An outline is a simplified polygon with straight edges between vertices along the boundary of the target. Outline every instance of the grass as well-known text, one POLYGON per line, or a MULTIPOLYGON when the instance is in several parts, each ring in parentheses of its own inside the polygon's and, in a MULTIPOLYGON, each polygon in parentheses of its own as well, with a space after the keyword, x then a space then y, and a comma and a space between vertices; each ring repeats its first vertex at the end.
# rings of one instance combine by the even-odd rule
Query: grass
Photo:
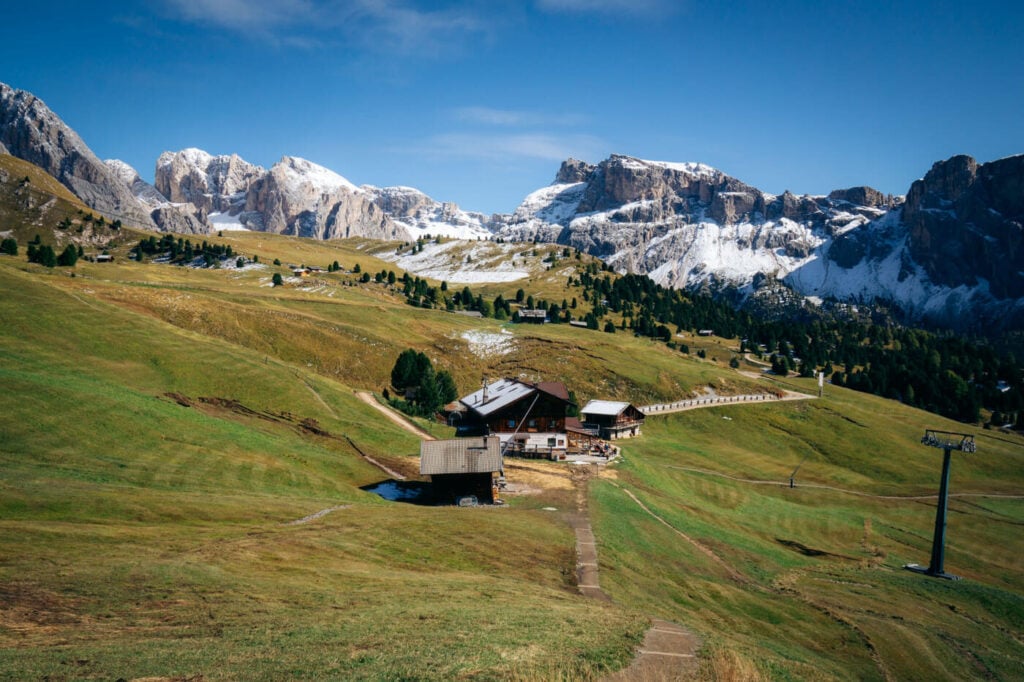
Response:
MULTIPOLYGON (((418 441, 354 397, 354 390, 382 391, 400 350, 422 349, 468 393, 485 375, 565 380, 581 400, 612 397, 642 404, 679 399, 711 387, 723 394, 760 391, 763 382, 724 368, 734 342, 714 338, 689 341, 709 355, 705 362, 645 339, 554 325, 512 325, 408 307, 399 292, 340 272, 271 288, 272 262, 395 269, 369 254, 369 242, 322 243, 250 232, 207 238, 260 258, 261 267, 196 270, 124 260, 131 233, 112 264, 80 263, 74 270, 31 267, 21 258, 0 260, 0 355, 0 677, 67 679, 202 675, 212 679, 589 679, 627 664, 652 615, 685 624, 703 637, 702 676, 711 679, 1015 678, 1024 663, 1020 498, 959 496, 951 500, 946 565, 966 580, 947 584, 902 571, 903 563, 928 561, 934 501, 884 498, 934 494, 941 455, 918 444, 925 427, 975 431, 980 452, 954 460, 952 492, 1021 495, 1024 443, 1015 436, 975 430, 865 394, 827 387, 824 400, 715 408, 649 418, 642 438, 624 443, 625 461, 592 485, 590 507, 600 550, 601 582, 615 603, 587 601, 575 592, 573 535, 554 508, 571 510, 575 499, 564 468, 534 462, 508 467, 509 478, 549 488, 539 495, 510 496, 506 508, 442 509, 387 503, 360 489, 385 478, 348 443, 403 471, 415 471, 418 441), (469 332, 512 336, 510 353, 476 355, 470 351, 469 332), (331 512, 305 524, 291 523, 327 508, 331 512)), ((560 302, 567 274, 540 270, 524 289, 560 302)), ((472 287, 511 298, 521 283, 472 287)), ((814 394, 813 382, 793 379, 783 386, 814 394)))
POLYGON ((375 679, 414 676, 419 678, 588 676, 626 661, 644 625, 636 612, 594 605, 574 593, 572 535, 564 525, 546 513, 496 509, 455 512, 388 504, 358 487, 384 478, 339 438, 318 436, 297 426, 309 417, 330 434, 348 434, 364 450, 384 457, 416 452, 416 440, 374 416, 344 385, 222 339, 206 337, 87 293, 89 277, 66 280, 0 268, 5 295, 0 310, 5 320, 3 382, 6 390, 0 441, 0 665, 5 677, 67 679, 185 675, 253 679, 318 676, 375 679), (286 525, 319 509, 345 507, 306 525, 286 525), (194 400, 188 408, 165 396, 169 391, 194 400), (197 401, 202 396, 231 399, 229 406, 197 401), (573 647, 561 644, 564 633, 573 633, 573 647))
MULTIPOLYGON (((732 657, 710 652, 735 652, 767 678, 920 679, 1013 678, 1024 660, 1024 646, 1018 636, 1024 621, 1020 527, 1024 500, 995 497, 951 498, 945 568, 966 578, 956 583, 928 579, 901 569, 906 562, 928 563, 935 500, 887 499, 935 494, 942 457, 918 442, 926 427, 960 431, 965 426, 870 396, 830 387, 824 400, 704 410, 649 419, 642 439, 629 443, 617 483, 604 481, 594 488, 595 529, 600 539, 603 584, 616 600, 695 628, 709 645, 707 665, 736 666, 732 657), (671 529, 646 513, 625 492, 628 488, 671 529), (802 462, 793 490, 787 486, 790 473, 802 462)), ((978 455, 958 456, 953 468, 952 493, 1021 494, 1022 444, 987 438, 985 432, 965 427, 978 435, 978 455)), ((811 382, 796 382, 791 385, 810 393, 811 382)))

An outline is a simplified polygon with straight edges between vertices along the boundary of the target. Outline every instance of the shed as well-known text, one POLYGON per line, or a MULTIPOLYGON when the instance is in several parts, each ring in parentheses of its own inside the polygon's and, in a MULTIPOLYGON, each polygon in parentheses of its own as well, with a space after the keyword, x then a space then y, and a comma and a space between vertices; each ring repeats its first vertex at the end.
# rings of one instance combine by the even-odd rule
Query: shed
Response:
POLYGON ((543 324, 547 322, 547 311, 543 309, 519 309, 517 312, 518 320, 523 323, 543 324))
POLYGON ((596 429, 601 437, 609 440, 640 435, 640 431, 646 417, 638 408, 627 402, 592 400, 581 410, 584 426, 590 429, 596 429))
POLYGON ((452 439, 421 442, 420 461, 420 474, 431 476, 435 497, 440 500, 455 502, 461 497, 473 495, 481 502, 494 503, 494 475, 502 471, 501 445, 498 437, 452 439))

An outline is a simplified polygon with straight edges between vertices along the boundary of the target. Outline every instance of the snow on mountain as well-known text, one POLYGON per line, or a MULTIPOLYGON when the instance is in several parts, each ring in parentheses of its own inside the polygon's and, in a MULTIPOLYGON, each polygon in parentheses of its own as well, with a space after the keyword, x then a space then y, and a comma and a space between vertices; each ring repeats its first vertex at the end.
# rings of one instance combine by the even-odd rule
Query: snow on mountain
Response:
POLYGON ((369 195, 375 203, 397 223, 401 225, 416 239, 428 235, 467 240, 488 239, 493 235, 487 227, 490 218, 484 214, 464 211, 452 202, 438 202, 415 188, 398 186, 380 188, 370 185, 364 185, 360 188, 369 195))
POLYGON ((731 288, 748 293, 767 282, 780 281, 806 297, 864 301, 880 299, 897 303, 912 321, 927 319, 956 327, 987 320, 1000 325, 1008 318, 1024 322, 1024 243, 1020 237, 1024 200, 1019 190, 1024 182, 1024 155, 980 165, 966 156, 939 163, 903 197, 886 196, 868 187, 852 187, 822 196, 770 195, 703 164, 648 161, 616 154, 595 166, 571 159, 562 164, 554 184, 528 195, 512 215, 494 219, 500 237, 524 241, 536 240, 570 245, 604 259, 620 272, 646 273, 664 286, 687 288, 731 288))
POLYGON ((154 208, 169 202, 162 194, 154 186, 143 180, 135 168, 125 162, 115 159, 110 159, 103 162, 112 173, 127 186, 131 189, 133 195, 144 204, 154 208))
POLYGON ((354 193, 358 193, 362 190, 342 176, 324 167, 302 158, 285 156, 273 167, 280 169, 286 177, 290 179, 294 185, 307 185, 321 193, 327 193, 342 188, 354 193))

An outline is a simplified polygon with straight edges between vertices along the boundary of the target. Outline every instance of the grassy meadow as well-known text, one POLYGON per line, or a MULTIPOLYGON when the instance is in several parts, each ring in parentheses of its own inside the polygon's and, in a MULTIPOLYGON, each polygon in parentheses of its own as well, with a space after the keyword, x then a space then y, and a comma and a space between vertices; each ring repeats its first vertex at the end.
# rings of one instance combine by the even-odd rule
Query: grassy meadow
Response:
MULTIPOLYGON (((1019 531, 1024 518, 1021 484, 1024 452, 1020 438, 969 427, 850 390, 827 387, 822 400, 716 408, 648 419, 643 438, 630 443, 613 479, 600 481, 592 490, 603 584, 615 600, 690 626, 705 637, 707 675, 717 678, 716 660, 740 656, 750 673, 768 679, 1015 679, 1024 665, 1024 541, 1019 531), (945 562, 946 571, 964 577, 959 583, 929 578, 901 569, 907 563, 929 564, 935 508, 936 495, 943 451, 919 444, 925 428, 976 433, 978 453, 953 455, 945 562), (792 489, 788 478, 799 465, 792 489)), ((814 393, 813 381, 789 381, 790 388, 814 393)))
MULTIPOLYGON (((0 255, 0 663, 0 678, 66 680, 158 677, 220 679, 593 679, 628 664, 652 616, 679 622, 703 637, 702 675, 709 679, 1014 679, 1024 665, 1024 567, 1023 563, 1024 443, 1019 437, 974 429, 868 395, 828 387, 822 400, 713 408, 649 418, 642 437, 624 445, 624 459, 590 484, 590 507, 608 603, 584 599, 575 588, 574 538, 561 513, 574 506, 569 484, 510 499, 503 508, 451 509, 388 503, 360 488, 387 479, 351 446, 401 471, 415 472, 418 441, 356 398, 354 390, 383 391, 398 352, 413 346, 453 373, 462 394, 476 389, 483 376, 564 380, 582 402, 597 397, 648 403, 684 398, 710 387, 723 394, 757 391, 765 382, 727 368, 733 341, 701 338, 707 361, 625 333, 608 334, 561 325, 525 326, 409 307, 400 291, 341 272, 290 280, 287 264, 397 269, 371 255, 366 241, 322 243, 250 232, 207 237, 260 264, 203 270, 125 260, 138 234, 124 230, 112 264, 87 263, 51 270, 0 255), (902 571, 904 562, 928 563, 935 499, 899 499, 935 493, 942 452, 919 444, 924 428, 968 429, 979 437, 977 455, 955 455, 951 491, 1008 497, 955 497, 950 506, 946 569, 966 579, 953 584, 902 571), (269 286, 275 271, 286 277, 285 287, 269 286)), ((553 301, 574 295, 563 274, 540 269, 527 281, 473 286, 473 292, 511 297, 518 288, 553 301)), ((792 380, 785 387, 812 394, 811 383, 792 380)), ((567 480, 566 465, 549 464, 551 475, 567 480)))

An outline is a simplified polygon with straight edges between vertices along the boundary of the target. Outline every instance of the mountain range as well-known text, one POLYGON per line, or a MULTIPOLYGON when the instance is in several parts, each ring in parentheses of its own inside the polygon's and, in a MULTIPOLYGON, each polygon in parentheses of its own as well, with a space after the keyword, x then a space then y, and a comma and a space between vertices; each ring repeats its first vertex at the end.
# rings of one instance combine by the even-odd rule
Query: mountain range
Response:
POLYGON ((286 156, 268 170, 232 154, 216 156, 195 148, 163 153, 156 161, 153 185, 123 161, 100 161, 79 136, 34 95, 0 84, 0 151, 39 165, 88 205, 109 216, 143 228, 197 234, 240 228, 322 239, 354 237, 407 241, 430 235, 469 239, 491 238, 559 243, 601 257, 617 271, 643 273, 665 286, 728 293, 741 299, 786 287, 814 306, 826 298, 855 303, 882 301, 895 307, 905 321, 989 332, 1024 329, 1024 154, 982 164, 965 155, 938 162, 902 196, 885 195, 867 186, 839 189, 825 196, 766 193, 709 166, 697 163, 668 163, 615 154, 595 165, 572 159, 563 162, 552 184, 529 194, 513 213, 488 215, 464 211, 453 203, 436 201, 414 188, 358 186, 332 171, 307 160, 286 156))

